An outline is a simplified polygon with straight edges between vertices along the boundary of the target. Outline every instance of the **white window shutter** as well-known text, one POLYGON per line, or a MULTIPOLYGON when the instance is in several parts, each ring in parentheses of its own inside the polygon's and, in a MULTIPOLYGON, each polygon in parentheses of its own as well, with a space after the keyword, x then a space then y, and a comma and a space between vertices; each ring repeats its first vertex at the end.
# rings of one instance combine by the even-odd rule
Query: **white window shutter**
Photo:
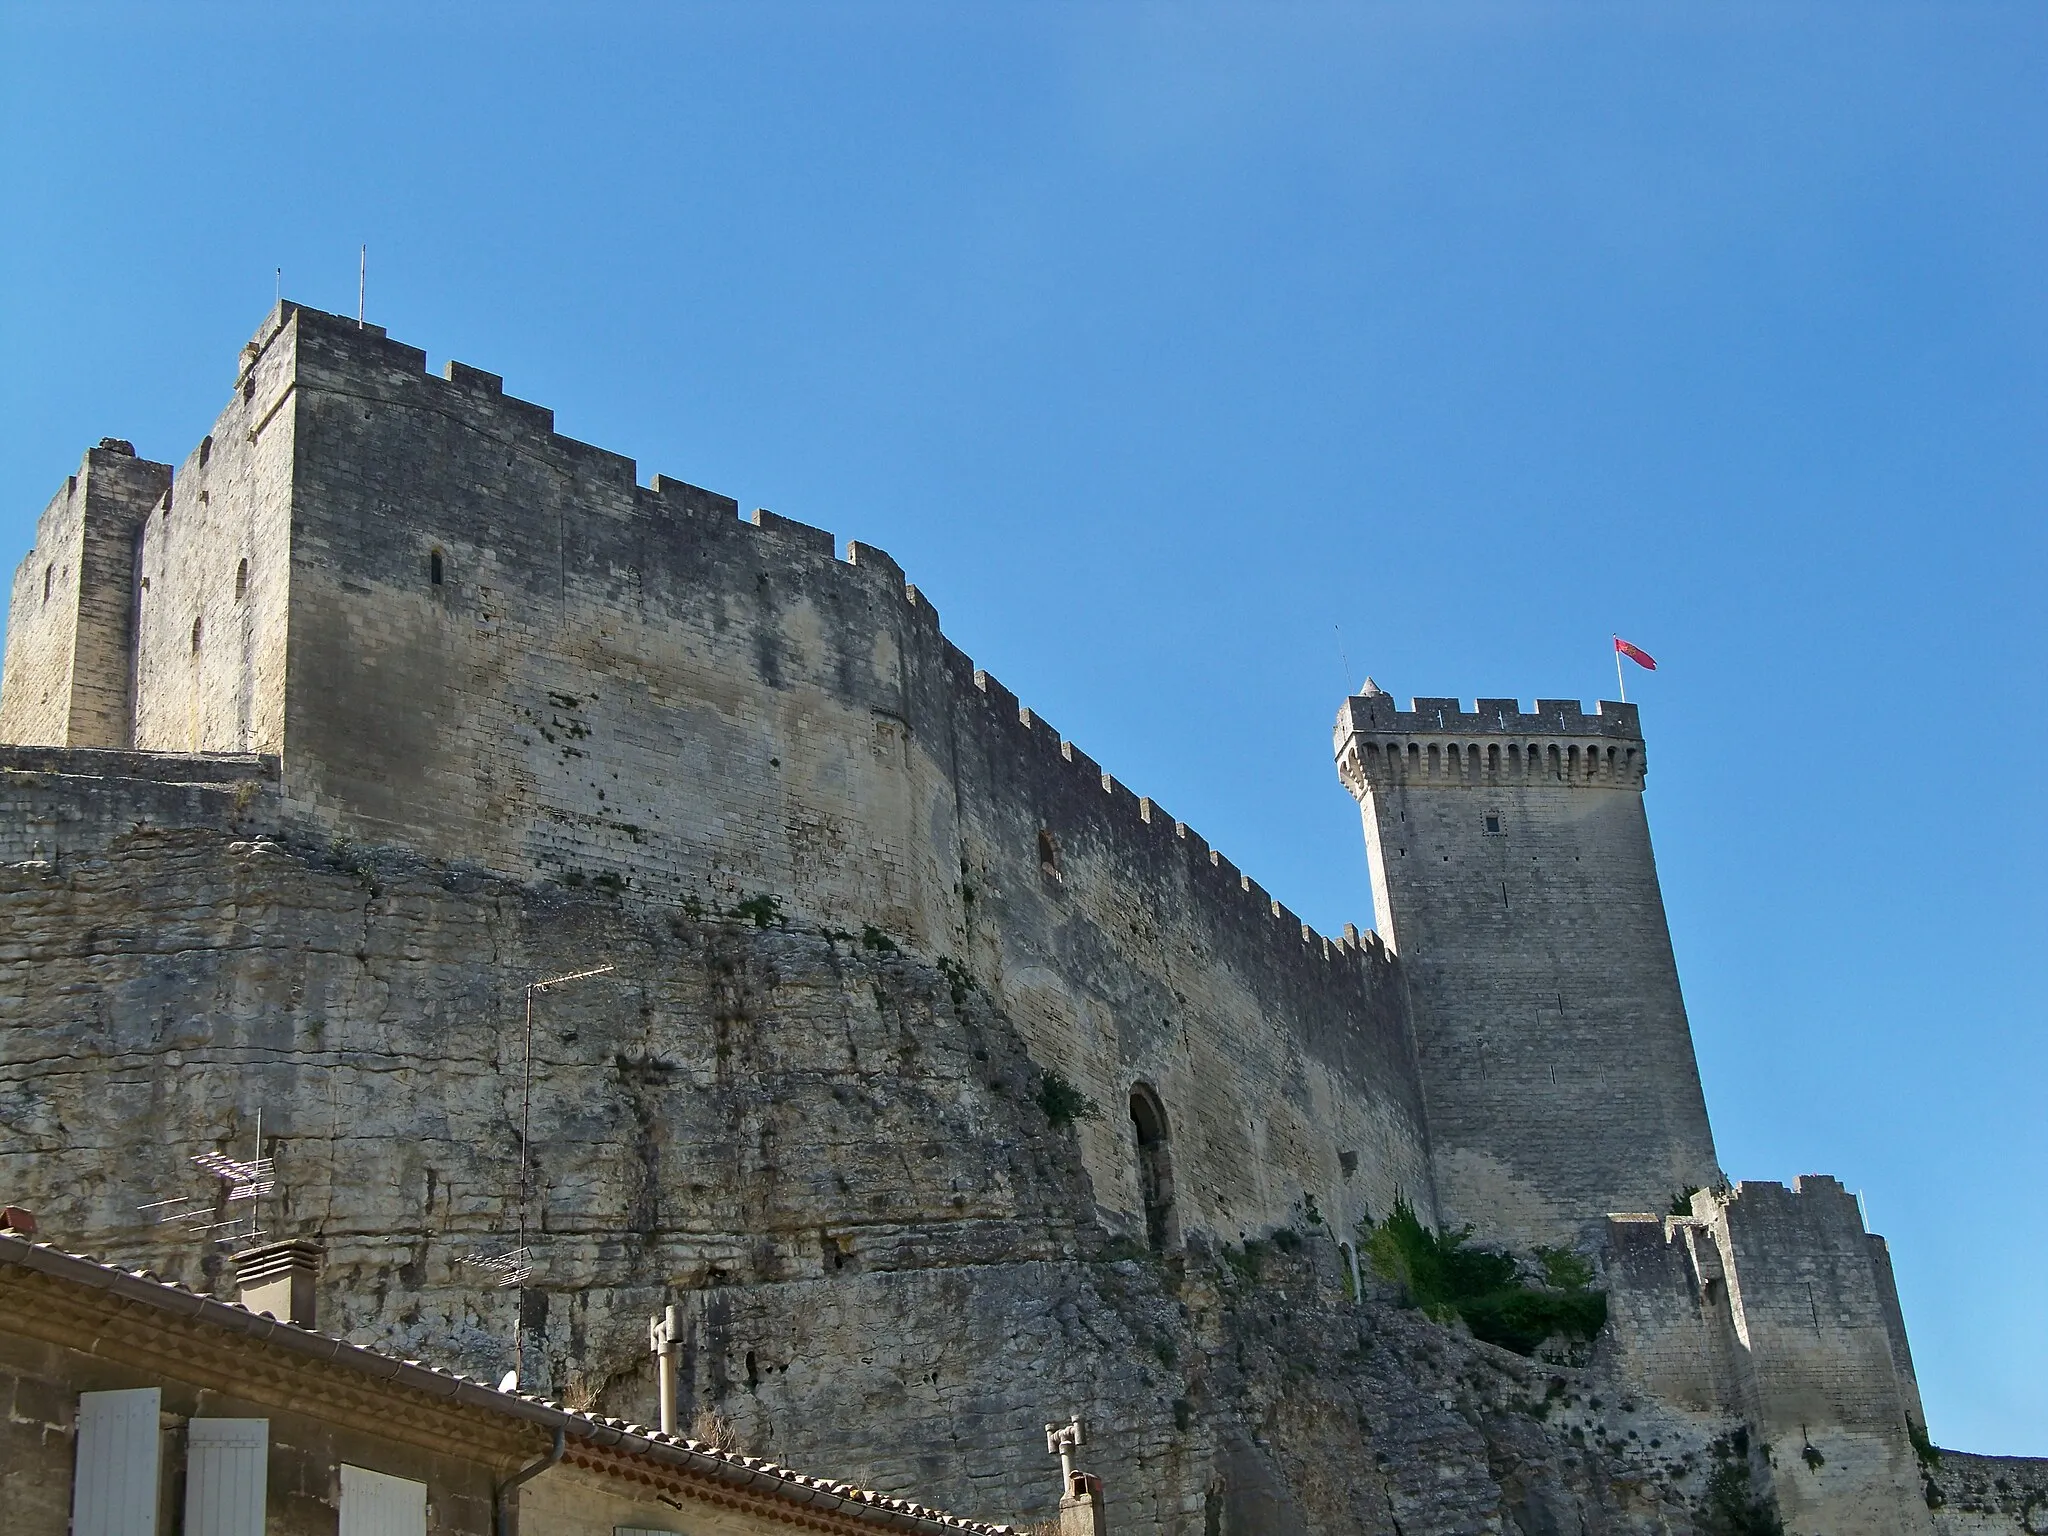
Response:
POLYGON ((264 1419, 195 1419, 189 1420, 185 1507, 183 1536, 264 1536, 267 1493, 268 1420, 264 1419))
POLYGON ((344 1464, 340 1467, 341 1501, 339 1536, 426 1536, 426 1484, 344 1464))
POLYGON ((71 1536, 156 1536, 160 1455, 160 1389, 150 1388, 83 1393, 79 1399, 71 1536))

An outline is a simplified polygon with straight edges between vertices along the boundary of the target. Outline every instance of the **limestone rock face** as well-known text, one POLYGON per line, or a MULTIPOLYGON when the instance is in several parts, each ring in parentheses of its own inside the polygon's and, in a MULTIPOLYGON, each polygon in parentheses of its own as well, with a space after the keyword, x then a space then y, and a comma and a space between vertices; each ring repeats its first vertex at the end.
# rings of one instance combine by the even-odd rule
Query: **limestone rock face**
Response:
POLYGON ((139 1215, 144 1202, 208 1190, 188 1159, 209 1148, 251 1154, 257 1113, 281 1183, 263 1225, 325 1244, 321 1326, 358 1341, 496 1379, 522 1330, 529 1387, 643 1422, 655 1416, 645 1318, 669 1301, 684 1307, 684 1417, 711 1411, 760 1455, 994 1519, 1043 1519, 1059 1493, 1040 1425, 1081 1412, 1116 1532, 1687 1532, 1713 1462, 1704 1449, 1717 1426, 1602 1396, 1597 1374, 1536 1366, 1380 1300, 1348 1298, 1335 1241, 1313 1226, 1263 1255, 1213 1253, 1201 1239, 1162 1259, 1102 1229, 1073 1123, 1053 1124, 1022 1036, 958 966, 899 950, 889 935, 809 931, 760 901, 735 914, 638 909, 599 889, 530 888, 405 857, 214 830, 141 828, 88 850, 0 867, 0 1191, 35 1209, 50 1240, 227 1296, 231 1281, 218 1250, 139 1215), (524 1290, 495 1290, 469 1259, 518 1242, 522 1186, 535 1274, 524 1290), (527 983, 609 962, 615 972, 535 996, 528 1084, 527 983))

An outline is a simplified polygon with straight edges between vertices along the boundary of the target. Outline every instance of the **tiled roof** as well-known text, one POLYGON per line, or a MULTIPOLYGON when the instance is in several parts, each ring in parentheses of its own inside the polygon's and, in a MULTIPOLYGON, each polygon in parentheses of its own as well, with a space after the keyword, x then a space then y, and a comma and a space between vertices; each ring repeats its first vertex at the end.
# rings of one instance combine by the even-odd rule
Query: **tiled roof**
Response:
POLYGON ((808 1476, 761 1458, 729 1452, 690 1438, 668 1435, 622 1419, 581 1412, 531 1394, 503 1391, 442 1367, 396 1357, 214 1299, 143 1270, 127 1270, 9 1234, 0 1234, 0 1262, 213 1325, 303 1357, 315 1358, 409 1390, 532 1423, 624 1456, 684 1470, 750 1494, 891 1529, 974 1533, 978 1536, 1016 1536, 1012 1527, 971 1520, 842 1481, 808 1476))

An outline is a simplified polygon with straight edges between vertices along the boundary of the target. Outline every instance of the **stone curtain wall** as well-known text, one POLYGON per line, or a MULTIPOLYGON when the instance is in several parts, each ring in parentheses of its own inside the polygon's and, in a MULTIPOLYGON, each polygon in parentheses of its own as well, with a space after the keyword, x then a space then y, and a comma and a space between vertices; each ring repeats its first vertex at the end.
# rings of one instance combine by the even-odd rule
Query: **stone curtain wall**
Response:
POLYGON ((1803 1532, 1930 1533, 1929 1465, 1914 1448, 1914 1431, 1923 1429, 1883 1240, 1865 1232, 1855 1198, 1832 1178, 1806 1176, 1789 1189, 1771 1182, 1744 1182, 1730 1192, 1696 1194, 1688 1218, 1615 1218, 1609 1222, 1610 1363, 1625 1387, 1673 1406, 1741 1418, 1770 1449, 1771 1482, 1789 1529, 1803 1532))
POLYGON ((81 466, 39 516, 36 545, 15 572, 8 623, 4 677, 0 682, 0 741, 102 748, 126 747, 131 743, 135 537, 143 518, 170 486, 170 467, 136 458, 127 445, 109 441, 88 451, 81 466))
MULTIPOLYGON (((961 964, 1009 1006, 1039 1059, 1068 1076, 1101 1111, 1081 1126, 1100 1201, 1133 1236, 1145 1234, 1127 1103, 1135 1081, 1150 1081, 1167 1107, 1180 1221, 1235 1239, 1315 1209, 1344 1224, 1402 1194, 1435 1209, 1398 980, 1377 948, 1315 936, 1183 827, 1112 783, 943 638, 934 612, 885 553, 855 544, 842 561, 829 534, 763 512, 742 523, 732 501, 664 478, 640 488, 631 461, 554 434, 549 412, 504 396, 495 377, 454 363, 435 380, 418 352, 355 325, 300 309, 264 347, 291 375, 260 379, 256 398, 290 399, 263 434, 292 434, 290 615, 283 754, 286 797, 340 833, 565 884, 616 885, 635 899, 717 913, 771 896, 793 917, 961 964)), ((229 551, 197 546, 209 570, 230 569, 229 551)))
POLYGON ((1297 1218, 1309 1197, 1343 1237, 1366 1211, 1384 1217, 1398 1194, 1433 1212, 1434 1198, 1400 977, 1377 942, 1321 939, 1160 806, 1136 798, 1040 719, 1021 714, 1009 690, 982 674, 957 742, 969 888, 976 898, 965 905, 977 972, 989 975, 1037 1053, 1101 1101, 1104 1117, 1081 1126, 1099 1196, 1138 1238, 1145 1235, 1127 1105, 1132 1082, 1150 1083, 1166 1109, 1181 1223, 1233 1240, 1297 1218), (1050 837, 1053 868, 1042 861, 1040 832, 1050 837))
POLYGON ((1348 700, 1335 735, 1341 774, 1363 806, 1381 928, 1405 962, 1445 1219, 1521 1243, 1569 1241, 1590 1233, 1608 1211, 1664 1211, 1681 1192, 1720 1181, 1642 804, 1643 749, 1634 708, 1608 704, 1589 717, 1575 701, 1540 701, 1533 715, 1511 700, 1484 700, 1469 714, 1451 699, 1419 699, 1403 712, 1384 694, 1348 700))

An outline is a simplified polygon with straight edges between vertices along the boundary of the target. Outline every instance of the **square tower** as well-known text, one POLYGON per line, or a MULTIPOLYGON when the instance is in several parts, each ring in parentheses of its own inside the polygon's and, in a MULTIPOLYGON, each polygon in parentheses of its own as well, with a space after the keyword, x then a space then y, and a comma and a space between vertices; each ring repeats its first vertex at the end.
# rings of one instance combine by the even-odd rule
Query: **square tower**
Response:
POLYGON ((1665 1211, 1682 1192, 1721 1183, 1641 800, 1646 760, 1635 707, 1605 702, 1589 716, 1576 701, 1543 700, 1528 714, 1513 700, 1481 699, 1470 713, 1455 699, 1416 699, 1406 712, 1372 685, 1346 702, 1335 727, 1338 772, 1361 806, 1371 858, 1377 925, 1406 972, 1443 1219, 1514 1244, 1571 1241, 1593 1234, 1609 1211, 1665 1211))
POLYGON ((132 740, 136 544, 145 519, 171 488, 172 467, 138 458, 128 442, 108 438, 87 452, 80 468, 48 504, 38 520, 36 546, 17 568, 12 586, 4 667, 0 677, 0 741, 40 746, 127 748, 132 740))

